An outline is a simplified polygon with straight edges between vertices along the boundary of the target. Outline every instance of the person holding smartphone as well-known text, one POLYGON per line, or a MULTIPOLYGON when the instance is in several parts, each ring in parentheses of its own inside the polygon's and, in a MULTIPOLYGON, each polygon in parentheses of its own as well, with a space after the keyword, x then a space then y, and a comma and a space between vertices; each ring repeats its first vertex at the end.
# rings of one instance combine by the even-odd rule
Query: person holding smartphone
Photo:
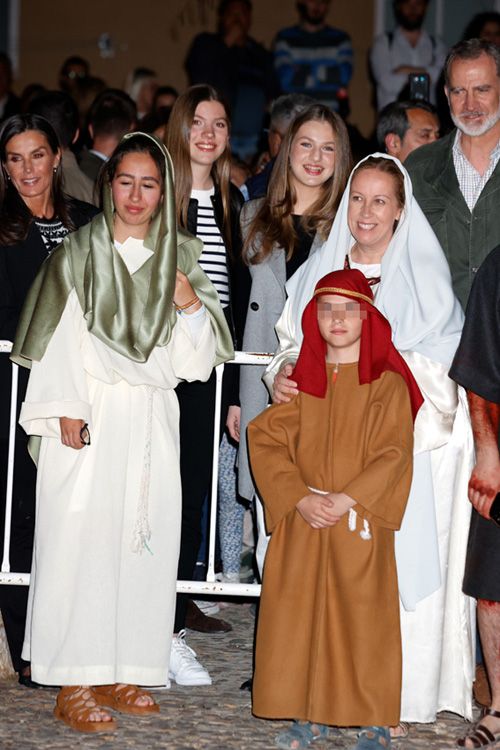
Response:
POLYGON ((376 86, 377 106, 379 111, 389 103, 397 99, 401 91, 408 83, 408 75, 428 74, 430 79, 430 102, 436 103, 436 85, 442 70, 446 55, 446 46, 442 40, 429 34, 423 27, 429 0, 393 0, 393 10, 397 24, 394 31, 386 32, 375 39, 370 55, 371 67, 376 86))

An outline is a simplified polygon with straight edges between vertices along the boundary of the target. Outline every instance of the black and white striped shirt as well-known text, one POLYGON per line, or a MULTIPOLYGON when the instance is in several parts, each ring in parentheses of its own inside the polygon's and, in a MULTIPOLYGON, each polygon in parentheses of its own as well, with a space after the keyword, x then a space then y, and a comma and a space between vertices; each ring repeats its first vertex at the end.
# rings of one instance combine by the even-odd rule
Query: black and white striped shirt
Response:
POLYGON ((190 197, 198 202, 196 235, 203 243, 203 249, 199 263, 217 290, 222 307, 229 305, 229 287, 225 244, 215 220, 214 210, 211 197, 214 193, 214 188, 207 190, 192 190, 190 197))

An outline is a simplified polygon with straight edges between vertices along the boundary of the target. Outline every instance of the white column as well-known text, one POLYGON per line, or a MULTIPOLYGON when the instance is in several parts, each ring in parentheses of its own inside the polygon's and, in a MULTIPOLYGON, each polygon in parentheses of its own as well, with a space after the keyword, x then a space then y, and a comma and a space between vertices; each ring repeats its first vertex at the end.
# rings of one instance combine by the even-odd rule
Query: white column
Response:
POLYGON ((386 24, 385 11, 386 0, 375 0, 374 7, 374 37, 384 33, 386 24))
POLYGON ((13 69, 15 73, 18 73, 19 67, 19 35, 21 4, 21 0, 10 0, 9 7, 9 15, 7 39, 7 47, 9 56, 12 62, 13 69))
POLYGON ((444 26, 444 0, 436 0, 435 21, 435 32, 436 36, 441 37, 443 36, 444 26))

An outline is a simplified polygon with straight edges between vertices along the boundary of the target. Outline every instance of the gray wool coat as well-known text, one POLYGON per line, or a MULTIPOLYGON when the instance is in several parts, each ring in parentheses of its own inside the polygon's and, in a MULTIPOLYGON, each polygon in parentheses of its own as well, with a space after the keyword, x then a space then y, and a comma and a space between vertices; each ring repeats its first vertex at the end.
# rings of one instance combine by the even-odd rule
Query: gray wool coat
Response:
MULTIPOLYGON (((252 281, 243 339, 243 351, 274 354, 278 347, 278 340, 275 330, 275 326, 283 310, 286 299, 285 285, 286 281, 286 253, 282 247, 275 247, 264 262, 249 266, 252 281)), ((266 408, 270 396, 261 378, 266 367, 257 365, 242 365, 240 369, 240 402, 241 406, 240 429, 240 441, 238 459, 238 490, 240 495, 249 500, 253 497, 255 491, 249 464, 246 434, 248 423, 266 408)), ((243 239, 247 236, 250 224, 265 199, 261 198, 245 203, 241 211, 240 220, 243 239)), ((317 234, 313 241, 309 256, 316 252, 323 243, 317 234)))

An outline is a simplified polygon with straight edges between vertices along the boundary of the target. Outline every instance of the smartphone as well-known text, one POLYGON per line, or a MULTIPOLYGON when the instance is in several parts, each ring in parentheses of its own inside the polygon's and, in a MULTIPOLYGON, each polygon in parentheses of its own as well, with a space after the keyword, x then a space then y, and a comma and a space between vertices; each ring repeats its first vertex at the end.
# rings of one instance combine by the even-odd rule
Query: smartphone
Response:
POLYGON ((430 76, 426 73, 415 73, 413 74, 409 74, 409 86, 410 100, 417 100, 430 101, 430 76))

